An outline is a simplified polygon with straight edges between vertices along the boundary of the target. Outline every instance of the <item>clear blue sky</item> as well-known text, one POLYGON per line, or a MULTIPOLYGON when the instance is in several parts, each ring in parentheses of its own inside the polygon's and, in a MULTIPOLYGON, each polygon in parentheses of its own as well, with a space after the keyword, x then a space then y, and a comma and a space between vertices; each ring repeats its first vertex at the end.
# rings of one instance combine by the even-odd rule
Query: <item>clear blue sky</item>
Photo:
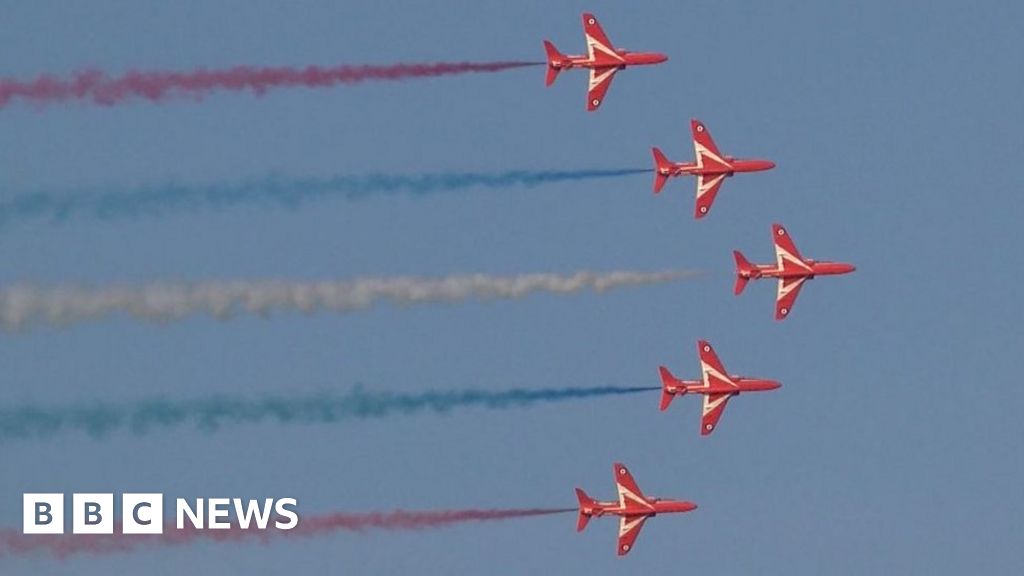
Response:
POLYGON ((604 295, 368 312, 350 316, 243 318, 224 324, 200 317, 161 328, 121 319, 0 337, 0 384, 6 404, 346 389, 354 385, 390 390, 656 384, 660 362, 687 378, 697 375, 694 340, 710 338, 730 371, 780 379, 781 391, 733 400, 714 436, 698 436, 698 399, 685 397, 662 415, 653 394, 500 412, 464 411, 336 426, 240 426, 213 436, 184 430, 136 439, 123 435, 101 442, 79 437, 1 445, 0 525, 19 527, 22 491, 156 491, 183 496, 295 496, 303 514, 412 508, 575 505, 574 485, 602 498, 612 495, 610 464, 621 458, 648 493, 697 501, 697 512, 651 520, 628 560, 614 558, 615 522, 597 520, 580 536, 567 515, 413 533, 375 533, 239 546, 208 544, 65 561, 26 559, 0 564, 3 574, 254 573, 722 574, 1015 573, 1024 569, 1021 349, 1021 156, 1024 149, 1024 8, 1014 1, 971 6, 958 2, 588 2, 302 2, 259 2, 26 2, 6 7, 0 44, 0 75, 22 78, 94 67, 108 70, 541 58, 544 37, 569 53, 583 50, 579 12, 593 9, 616 44, 668 53, 669 63, 620 73, 600 113, 584 112, 585 75, 570 71, 545 90, 542 70, 321 90, 282 90, 260 98, 235 93, 167 104, 10 106, 0 111, 0 198, 35 189, 237 180, 274 173, 311 176, 359 173, 647 166, 651 144, 675 159, 691 158, 687 120, 702 118, 726 153, 771 157, 777 170, 730 179, 706 221, 692 220, 693 182, 679 179, 654 198, 648 176, 531 189, 475 190, 445 196, 314 203, 296 210, 245 208, 132 221, 17 224, 0 232, 0 281, 85 282, 226 278, 342 278, 364 275, 684 268, 708 270, 702 280, 604 295), (773 288, 762 282, 733 297, 730 249, 739 248, 757 262, 771 259, 769 225, 784 222, 806 256, 854 261, 856 274, 809 284, 786 323, 772 321, 773 288))

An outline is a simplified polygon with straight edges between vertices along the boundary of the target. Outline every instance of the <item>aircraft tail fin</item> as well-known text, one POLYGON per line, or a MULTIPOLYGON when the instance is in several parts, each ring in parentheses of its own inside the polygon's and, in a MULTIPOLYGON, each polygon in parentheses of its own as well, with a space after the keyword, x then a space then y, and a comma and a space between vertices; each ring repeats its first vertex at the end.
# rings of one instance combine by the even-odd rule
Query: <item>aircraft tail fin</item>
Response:
POLYGON ((545 86, 551 86, 557 78, 561 70, 561 68, 555 66, 555 63, 564 59, 564 55, 559 52, 552 42, 545 40, 544 45, 547 57, 547 62, 548 64, 545 81, 545 86))
POLYGON ((684 395, 686 391, 685 387, 680 385, 680 381, 664 366, 659 366, 659 371, 662 383, 662 391, 659 410, 666 411, 669 406, 676 395, 684 395))
POLYGON ((655 164, 655 177, 653 189, 656 194, 660 192, 666 184, 671 165, 670 161, 666 157, 659 148, 653 146, 652 151, 655 164))
POLYGON ((576 488, 575 490, 579 503, 579 511, 577 523, 577 531, 582 532, 587 525, 591 517, 591 515, 585 512, 585 508, 595 508, 597 503, 580 488, 576 488))
POLYGON ((745 257, 740 251, 734 249, 733 253, 736 264, 736 271, 737 277, 733 292, 737 295, 742 293, 754 272, 755 268, 745 257))

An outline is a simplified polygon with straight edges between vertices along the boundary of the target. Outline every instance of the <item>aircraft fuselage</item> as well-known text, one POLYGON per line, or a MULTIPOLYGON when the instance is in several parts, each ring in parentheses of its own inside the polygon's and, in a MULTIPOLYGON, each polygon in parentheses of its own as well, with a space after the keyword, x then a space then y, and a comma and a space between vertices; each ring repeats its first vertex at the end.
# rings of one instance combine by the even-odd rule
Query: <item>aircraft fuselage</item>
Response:
POLYGON ((592 59, 586 55, 567 55, 560 58, 551 59, 548 63, 550 67, 561 70, 576 68, 624 68, 628 66, 649 65, 657 64, 667 61, 667 55, 651 52, 632 52, 624 50, 617 50, 616 52, 622 60, 600 59, 592 59))
POLYGON ((737 376, 730 376, 735 385, 722 384, 706 386, 702 381, 681 380, 676 384, 670 384, 665 386, 666 393, 681 395, 690 393, 710 395, 719 394, 737 394, 743 392, 765 391, 778 389, 782 386, 778 381, 766 379, 748 378, 737 376))
POLYGON ((842 275, 855 271, 856 267, 851 264, 838 262, 806 260, 807 269, 791 268, 787 269, 772 265, 756 265, 751 269, 741 270, 738 274, 742 277, 751 279, 766 278, 813 278, 819 275, 825 276, 830 275, 842 275))
POLYGON ((753 159, 738 159, 731 157, 724 157, 729 164, 729 170, 718 167, 709 167, 701 166, 694 162, 672 163, 668 166, 658 170, 664 176, 699 175, 699 174, 710 175, 724 174, 731 176, 736 173, 755 172, 769 170, 775 168, 775 163, 769 160, 753 159))
POLYGON ((687 501, 653 498, 648 500, 649 507, 631 503, 624 506, 617 502, 595 502, 593 506, 585 506, 580 509, 581 513, 587 516, 601 517, 605 515, 622 516, 645 516, 652 517, 658 514, 688 512, 697 508, 697 504, 687 501))

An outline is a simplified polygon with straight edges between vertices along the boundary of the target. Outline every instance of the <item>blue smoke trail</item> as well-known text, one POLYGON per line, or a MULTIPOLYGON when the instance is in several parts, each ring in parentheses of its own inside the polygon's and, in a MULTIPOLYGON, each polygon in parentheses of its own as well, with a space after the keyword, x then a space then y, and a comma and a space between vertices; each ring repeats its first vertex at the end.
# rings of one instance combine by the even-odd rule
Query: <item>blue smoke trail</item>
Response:
POLYGON ((436 193, 478 188, 496 189, 515 186, 532 187, 561 182, 619 177, 647 172, 651 169, 594 169, 590 170, 554 170, 542 171, 517 170, 494 173, 457 172, 413 175, 370 174, 358 176, 338 176, 327 178, 286 178, 277 176, 231 184, 218 184, 191 186, 172 184, 102 192, 85 190, 57 193, 41 191, 25 193, 0 202, 0 226, 22 220, 44 220, 59 224, 75 217, 89 216, 102 220, 126 219, 158 216, 178 212, 195 212, 207 209, 221 209, 242 205, 258 205, 293 209, 308 202, 328 198, 338 198, 353 201, 384 195, 401 195, 422 196, 436 193))
POLYGON ((324 393, 298 398, 270 397, 259 399, 223 396, 181 401, 159 399, 128 405, 104 403, 52 408, 27 406, 0 409, 0 441, 51 437, 63 432, 83 432, 97 439, 119 430, 126 430, 135 435, 142 435, 159 430, 187 426, 210 432, 232 425, 253 424, 269 421, 281 424, 330 424, 363 419, 373 419, 424 412, 445 413, 457 408, 476 407, 498 410, 544 403, 654 391, 659 387, 606 387, 538 389, 514 389, 503 391, 430 391, 417 394, 404 394, 365 391, 358 387, 345 394, 324 393))

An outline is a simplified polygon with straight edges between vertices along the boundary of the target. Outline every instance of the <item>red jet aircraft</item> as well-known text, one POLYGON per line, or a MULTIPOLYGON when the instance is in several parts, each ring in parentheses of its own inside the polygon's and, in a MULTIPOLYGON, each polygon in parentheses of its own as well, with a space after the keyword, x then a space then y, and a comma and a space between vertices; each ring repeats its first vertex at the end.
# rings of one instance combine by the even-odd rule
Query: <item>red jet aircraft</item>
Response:
POLYGON ((659 367, 663 387, 660 406, 660 410, 666 410, 676 395, 682 396, 688 393, 704 394, 701 424, 701 434, 707 436, 715 429, 729 399, 744 392, 764 391, 778 389, 781 385, 778 381, 729 375, 723 366, 714 350, 707 341, 701 340, 697 344, 701 367, 702 381, 687 381, 678 379, 664 366, 659 367))
POLYGON ((613 468, 618 494, 618 502, 600 502, 590 498, 581 488, 575 488, 579 503, 579 513, 576 531, 583 531, 591 517, 607 515, 620 516, 620 523, 618 542, 618 556, 624 556, 631 550, 646 520, 658 514, 688 512, 697 508, 696 504, 687 501, 653 498, 644 496, 627 468, 622 463, 614 463, 613 468))
POLYGON ((593 14, 585 13, 582 16, 588 55, 569 56, 561 54, 550 41, 544 41, 548 62, 546 85, 551 86, 561 71, 573 68, 590 68, 587 107, 588 111, 595 111, 601 104, 616 72, 629 66, 657 64, 667 61, 667 56, 659 53, 635 52, 614 48, 593 14))
POLYGON ((697 184, 695 218, 699 219, 707 215, 710 210, 719 189, 725 178, 733 176, 736 172, 752 172, 768 170, 776 167, 772 161, 757 159, 739 159, 721 154, 705 125, 697 119, 691 119, 691 126, 696 162, 673 163, 667 159, 658 147, 652 148, 656 171, 653 192, 659 193, 669 178, 684 175, 697 175, 697 184))
POLYGON ((855 266, 851 264, 826 261, 818 261, 804 258, 797 249, 792 239, 784 227, 779 224, 773 224, 772 229, 776 255, 776 265, 753 265, 738 251, 733 252, 736 263, 737 278, 734 291, 737 295, 742 293, 749 280, 763 278, 779 278, 776 302, 776 320, 782 320, 790 313, 803 284, 819 275, 840 275, 855 271, 855 266))

